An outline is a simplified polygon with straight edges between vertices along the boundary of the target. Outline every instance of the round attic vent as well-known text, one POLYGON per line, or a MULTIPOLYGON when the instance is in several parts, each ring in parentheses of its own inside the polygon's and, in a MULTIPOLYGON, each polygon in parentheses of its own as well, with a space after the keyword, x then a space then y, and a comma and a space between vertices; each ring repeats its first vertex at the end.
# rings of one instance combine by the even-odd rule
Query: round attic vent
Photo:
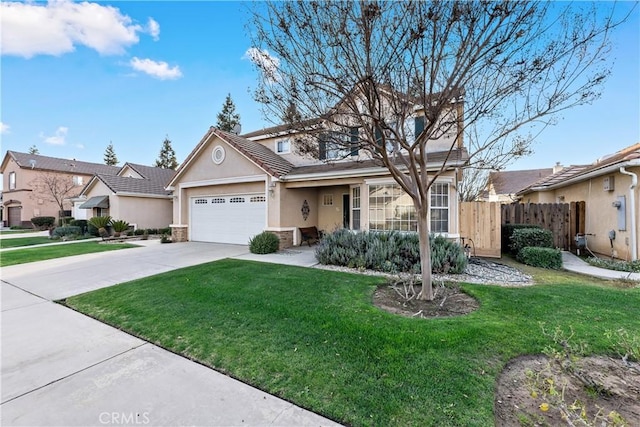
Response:
POLYGON ((218 145, 213 148, 212 155, 212 160, 215 164, 219 165, 220 164, 224 161, 225 157, 225 151, 223 147, 218 145))

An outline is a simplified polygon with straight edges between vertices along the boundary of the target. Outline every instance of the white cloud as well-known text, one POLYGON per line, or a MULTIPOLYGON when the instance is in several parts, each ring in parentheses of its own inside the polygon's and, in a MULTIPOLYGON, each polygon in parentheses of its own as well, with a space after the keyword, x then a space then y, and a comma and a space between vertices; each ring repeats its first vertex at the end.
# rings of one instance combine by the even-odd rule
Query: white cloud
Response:
POLYGON ((279 80, 279 76, 278 69, 280 65, 280 61, 279 58, 273 56, 266 50, 262 50, 251 46, 244 54, 243 59, 247 59, 254 63, 262 72, 268 81, 275 81, 279 80))
POLYGON ((3 55, 14 55, 29 58, 41 54, 58 56, 75 50, 76 45, 83 45, 105 55, 122 54, 128 46, 138 43, 139 39, 138 34, 148 31, 155 40, 159 33, 159 24, 150 17, 147 30, 135 22, 128 16, 123 14, 115 7, 86 2, 78 3, 67 0, 55 0, 44 4, 34 3, 4 2, 0 3, 0 23, 2 30, 1 50, 3 55))
POLYGON ((148 21, 146 29, 148 34, 151 35, 155 42, 159 40, 160 28, 159 23, 152 18, 149 18, 148 21))
POLYGON ((75 145, 76 147, 76 148, 80 149, 84 149, 85 148, 84 144, 80 143, 75 145))
POLYGON ((5 123, 1 122, 0 123, 0 134, 8 134, 9 132, 10 126, 5 123))
POLYGON ((182 77, 182 73, 179 66, 169 67, 168 63, 163 61, 154 61, 150 59, 142 59, 135 57, 133 57, 130 62, 131 67, 135 70, 143 72, 151 76, 162 80, 171 79, 176 79, 182 77))
POLYGON ((60 126, 55 132, 53 136, 46 136, 41 131, 40 136, 44 142, 51 145, 65 145, 65 141, 68 131, 68 127, 60 126))

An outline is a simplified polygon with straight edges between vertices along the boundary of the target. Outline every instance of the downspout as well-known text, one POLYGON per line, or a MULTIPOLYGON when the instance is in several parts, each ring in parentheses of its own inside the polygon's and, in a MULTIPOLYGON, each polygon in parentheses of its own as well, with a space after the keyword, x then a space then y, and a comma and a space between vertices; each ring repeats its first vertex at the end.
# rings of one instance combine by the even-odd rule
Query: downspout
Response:
POLYGON ((637 246, 636 223, 637 222, 636 215, 635 189, 638 183, 638 177, 636 173, 630 172, 627 171, 624 166, 619 168, 620 173, 631 176, 632 182, 629 188, 629 194, 631 227, 631 253, 632 261, 637 261, 637 246))

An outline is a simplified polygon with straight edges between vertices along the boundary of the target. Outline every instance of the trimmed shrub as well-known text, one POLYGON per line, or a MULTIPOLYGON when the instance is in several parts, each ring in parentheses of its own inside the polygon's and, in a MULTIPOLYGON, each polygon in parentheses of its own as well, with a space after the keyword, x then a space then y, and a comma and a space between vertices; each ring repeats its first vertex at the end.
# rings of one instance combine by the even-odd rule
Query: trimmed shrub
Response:
POLYGON ((551 231, 539 228, 525 228, 523 229, 515 229, 511 237, 510 249, 515 256, 525 247, 540 247, 553 248, 553 235, 551 231))
POLYGON ((87 232, 88 230, 88 221, 86 220, 77 220, 75 219, 71 221, 69 225, 73 226, 77 226, 81 228, 81 233, 83 234, 87 232))
POLYGON ((52 236, 55 238, 69 237, 74 236, 78 236, 82 234, 82 229, 78 226, 63 226, 61 227, 57 227, 53 232, 52 236))
POLYGON ((640 273, 640 260, 632 261, 628 261, 607 259, 601 258, 590 257, 586 259, 586 262, 593 266, 617 271, 631 272, 640 273))
POLYGON ((562 266, 562 258, 561 251, 557 249, 545 247, 524 247, 519 252, 517 256, 518 261, 531 266, 552 269, 560 269, 562 266))
MULTIPOLYGON (((385 232, 360 232, 354 233, 347 230, 339 230, 325 236, 316 250, 316 255, 320 263, 326 264, 368 269, 392 273, 405 272, 420 272, 420 262, 419 239, 417 233, 385 232)), ((461 246, 441 236, 432 236, 430 240, 432 268, 433 273, 462 273, 467 265, 467 259, 461 246)))
POLYGON ((163 234, 160 240, 160 243, 173 243, 169 235, 163 234))
POLYGON ((55 217, 47 216, 39 216, 41 217, 37 217, 31 218, 31 221, 34 226, 40 229, 45 229, 50 227, 54 225, 55 221, 55 217))
POLYGON ((169 227, 164 228, 158 229, 158 234, 162 234, 171 235, 171 228, 169 227))
POLYGON ((251 253, 258 254, 267 254, 276 252, 279 248, 279 237, 272 233, 265 231, 250 239, 249 244, 249 248, 251 253))
POLYGON ((515 230, 524 229, 541 229, 540 225, 530 224, 523 224, 518 223, 514 224, 503 224, 501 227, 501 236, 502 252, 507 252, 511 242, 511 238, 515 230))
POLYGON ((146 229, 141 229, 139 228, 134 230, 134 235, 139 236, 143 235, 144 234, 145 234, 146 229))

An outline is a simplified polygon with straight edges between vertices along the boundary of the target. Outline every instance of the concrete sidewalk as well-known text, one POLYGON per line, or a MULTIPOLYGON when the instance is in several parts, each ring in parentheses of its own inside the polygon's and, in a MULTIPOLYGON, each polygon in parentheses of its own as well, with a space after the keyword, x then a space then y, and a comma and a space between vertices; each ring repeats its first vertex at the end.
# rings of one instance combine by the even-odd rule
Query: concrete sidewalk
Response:
MULTIPOLYGON (((162 244, 148 240, 145 247, 45 261, 2 268, 2 396, 0 424, 4 426, 83 426, 122 425, 174 426, 183 425, 210 426, 237 426, 264 425, 301 426, 338 425, 329 420, 99 322, 51 301, 95 289, 179 268, 227 257, 251 258, 246 246, 197 243, 162 244)), ((301 264, 312 251, 288 254, 289 262, 301 264)), ((281 259, 275 254, 261 260, 281 259)))
POLYGON ((569 271, 605 279, 612 279, 610 280, 622 279, 640 281, 640 273, 633 273, 611 270, 592 266, 575 255, 566 251, 562 251, 563 268, 569 271))

